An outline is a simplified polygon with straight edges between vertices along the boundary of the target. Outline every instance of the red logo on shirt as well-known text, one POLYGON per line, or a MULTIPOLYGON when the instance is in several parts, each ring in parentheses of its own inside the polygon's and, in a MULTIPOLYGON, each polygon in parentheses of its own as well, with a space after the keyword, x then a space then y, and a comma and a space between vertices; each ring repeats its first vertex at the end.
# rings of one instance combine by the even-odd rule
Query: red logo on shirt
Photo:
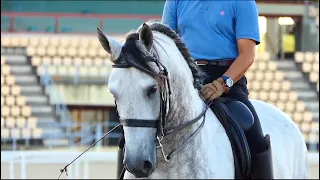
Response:
POLYGON ((223 11, 221 11, 220 14, 223 15, 226 13, 223 11))

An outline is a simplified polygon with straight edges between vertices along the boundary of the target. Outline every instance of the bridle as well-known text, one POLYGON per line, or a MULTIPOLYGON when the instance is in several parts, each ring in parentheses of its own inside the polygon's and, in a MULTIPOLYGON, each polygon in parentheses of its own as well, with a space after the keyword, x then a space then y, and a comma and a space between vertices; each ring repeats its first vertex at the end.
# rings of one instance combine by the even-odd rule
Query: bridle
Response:
MULTIPOLYGON (((161 64, 157 55, 154 56, 155 61, 151 61, 155 63, 159 69, 159 74, 162 78, 162 82, 163 86, 159 86, 160 88, 160 113, 156 119, 127 119, 119 117, 120 123, 122 126, 133 127, 138 127, 157 128, 156 139, 157 143, 157 149, 160 148, 163 157, 165 162, 169 162, 173 155, 175 154, 186 146, 186 144, 196 137, 196 135, 200 132, 204 125, 205 121, 205 115, 207 110, 210 106, 212 102, 208 103, 203 110, 197 117, 178 126, 172 127, 165 127, 166 120, 168 113, 170 109, 170 104, 171 90, 169 81, 168 72, 165 66, 161 64), (183 129, 195 123, 200 120, 202 116, 204 117, 202 122, 195 132, 192 133, 187 140, 186 140, 177 148, 171 151, 170 153, 166 154, 164 150, 163 146, 161 142, 165 136, 177 133, 183 129)), ((127 63, 122 62, 120 63, 112 64, 113 68, 127 68, 134 67, 127 63)))

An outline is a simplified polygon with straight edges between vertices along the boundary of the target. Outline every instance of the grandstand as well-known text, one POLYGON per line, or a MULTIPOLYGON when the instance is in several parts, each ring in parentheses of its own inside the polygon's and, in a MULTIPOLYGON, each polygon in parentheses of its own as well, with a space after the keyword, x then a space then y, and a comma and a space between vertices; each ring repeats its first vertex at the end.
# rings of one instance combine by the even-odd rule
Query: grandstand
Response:
MULTIPOLYGON (((68 8, 59 9, 61 5, 48 2, 46 13, 42 13, 33 6, 36 1, 25 4, 22 0, 20 6, 25 8, 24 13, 6 9, 10 5, 9 1, 1 4, 6 6, 2 10, 1 63, 1 151, 14 150, 52 150, 64 148, 88 146, 117 124, 118 119, 115 112, 115 107, 113 98, 107 87, 109 75, 112 69, 108 60, 108 56, 99 43, 95 34, 96 27, 100 27, 120 41, 124 39, 126 32, 137 27, 146 20, 159 20, 163 3, 157 2, 153 9, 148 1, 139 5, 133 1, 127 4, 123 2, 102 2, 107 8, 107 14, 103 14, 103 8, 81 2, 82 6, 67 10, 68 8), (85 14, 82 10, 87 6, 85 14)), ((304 38, 296 39, 294 58, 280 59, 276 57, 278 52, 274 50, 279 42, 277 33, 272 32, 272 28, 266 28, 266 38, 257 51, 255 62, 246 73, 251 98, 258 99, 270 103, 279 108, 294 120, 301 131, 307 144, 310 153, 319 153, 319 52, 315 46, 316 42, 311 41, 315 34, 312 28, 318 28, 319 12, 318 3, 306 6, 302 0, 293 5, 258 1, 260 15, 268 18, 268 25, 277 30, 278 26, 272 26, 274 18, 286 13, 296 18, 307 19, 308 27, 296 35, 304 38)), ((120 131, 116 131, 95 146, 110 148, 115 148, 120 131)), ((93 159, 98 159, 98 156, 92 155, 93 159)), ((317 170, 316 176, 320 177, 317 170)))

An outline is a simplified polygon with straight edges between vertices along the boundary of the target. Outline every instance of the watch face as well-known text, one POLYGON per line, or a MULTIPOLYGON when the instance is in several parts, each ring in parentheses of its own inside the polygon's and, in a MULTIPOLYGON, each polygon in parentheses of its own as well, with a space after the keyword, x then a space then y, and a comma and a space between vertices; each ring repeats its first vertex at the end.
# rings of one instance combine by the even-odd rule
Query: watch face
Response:
POLYGON ((226 82, 227 86, 230 87, 233 85, 233 81, 231 79, 227 79, 226 82))

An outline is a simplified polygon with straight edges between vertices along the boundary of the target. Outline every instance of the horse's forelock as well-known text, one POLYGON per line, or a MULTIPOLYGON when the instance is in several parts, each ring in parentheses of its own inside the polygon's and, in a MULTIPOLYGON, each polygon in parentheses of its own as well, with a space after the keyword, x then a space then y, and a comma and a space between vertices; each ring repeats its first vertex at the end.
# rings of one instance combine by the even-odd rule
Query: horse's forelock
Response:
POLYGON ((150 53, 145 50, 147 49, 143 46, 139 40, 139 33, 135 32, 131 32, 133 33, 128 34, 126 38, 125 42, 123 46, 119 57, 115 62, 115 64, 121 64, 123 63, 128 64, 133 67, 153 77, 158 83, 161 87, 163 80, 162 82, 162 77, 158 74, 157 70, 149 63, 152 61, 156 61, 155 57, 150 53))

